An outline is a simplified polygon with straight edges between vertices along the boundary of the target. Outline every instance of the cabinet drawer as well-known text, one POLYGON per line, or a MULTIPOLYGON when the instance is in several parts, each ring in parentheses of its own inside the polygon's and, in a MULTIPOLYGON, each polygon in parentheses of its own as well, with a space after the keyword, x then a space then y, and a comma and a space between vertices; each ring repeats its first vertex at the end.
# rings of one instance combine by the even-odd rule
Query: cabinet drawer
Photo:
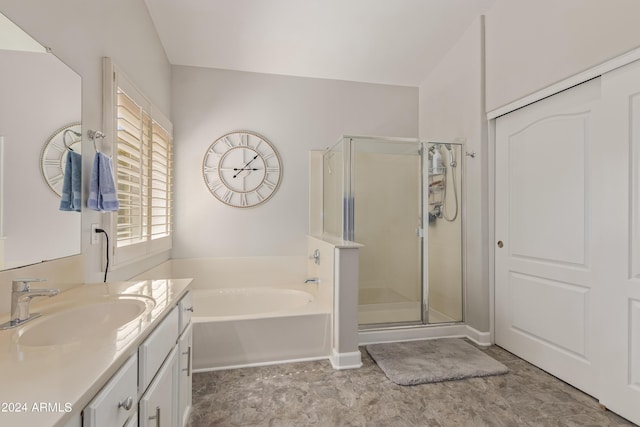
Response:
POLYGON ((114 426, 123 425, 127 419, 136 412, 137 395, 137 374, 138 362, 137 355, 133 354, 127 361, 88 405, 84 410, 84 420, 83 425, 91 427, 114 426))
POLYGON ((185 295, 181 300, 178 305, 180 313, 180 317, 179 328, 181 334, 191 321, 191 318, 193 311, 192 292, 188 291, 185 295))
POLYGON ((171 312, 140 346, 138 351, 139 365, 139 391, 141 395, 144 392, 167 356, 176 343, 178 336, 178 329, 179 317, 178 306, 171 311, 171 312))

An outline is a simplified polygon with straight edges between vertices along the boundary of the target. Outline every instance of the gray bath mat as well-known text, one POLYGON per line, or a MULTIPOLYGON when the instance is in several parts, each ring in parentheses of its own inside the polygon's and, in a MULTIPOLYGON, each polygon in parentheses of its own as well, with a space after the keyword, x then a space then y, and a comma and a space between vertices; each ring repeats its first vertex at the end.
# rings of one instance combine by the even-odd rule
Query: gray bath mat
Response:
POLYGON ((504 374, 508 372, 507 367, 469 344, 459 339, 434 339, 417 341, 366 345, 366 349, 371 356, 389 379, 398 385, 412 385, 494 375, 504 374))

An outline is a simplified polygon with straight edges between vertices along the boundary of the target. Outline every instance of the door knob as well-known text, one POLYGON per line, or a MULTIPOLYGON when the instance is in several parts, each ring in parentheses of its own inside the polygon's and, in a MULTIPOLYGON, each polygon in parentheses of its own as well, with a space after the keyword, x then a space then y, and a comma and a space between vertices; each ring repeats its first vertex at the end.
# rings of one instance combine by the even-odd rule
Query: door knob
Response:
POLYGON ((498 248, 502 248, 503 247, 503 243, 501 240, 497 242, 497 244, 498 248))

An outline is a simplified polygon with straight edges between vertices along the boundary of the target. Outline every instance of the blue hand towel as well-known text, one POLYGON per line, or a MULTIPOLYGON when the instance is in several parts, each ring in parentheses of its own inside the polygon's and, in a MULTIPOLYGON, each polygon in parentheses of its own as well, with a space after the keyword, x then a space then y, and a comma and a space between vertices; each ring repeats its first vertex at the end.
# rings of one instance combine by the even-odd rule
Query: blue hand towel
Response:
POLYGON ((68 151, 67 153, 62 191, 59 210, 64 211, 70 211, 81 212, 81 177, 82 159, 80 154, 73 151, 68 151))
POLYGON ((87 204, 88 208, 99 211, 117 211, 119 207, 113 175, 112 159, 101 152, 97 152, 94 161, 90 183, 89 196, 87 204))

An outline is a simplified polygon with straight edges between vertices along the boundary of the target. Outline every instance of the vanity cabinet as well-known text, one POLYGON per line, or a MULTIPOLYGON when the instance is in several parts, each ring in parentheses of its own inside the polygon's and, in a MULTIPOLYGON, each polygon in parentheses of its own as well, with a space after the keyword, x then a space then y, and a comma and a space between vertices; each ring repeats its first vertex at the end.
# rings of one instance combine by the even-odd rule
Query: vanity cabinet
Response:
POLYGON ((137 352, 133 354, 85 408, 82 423, 83 427, 112 427, 117 426, 136 427, 163 427, 186 426, 192 402, 192 337, 191 314, 193 310, 191 300, 191 292, 187 293, 139 346, 137 352))
POLYGON ((171 427, 175 425, 175 417, 177 416, 176 391, 175 383, 176 373, 176 358, 177 348, 174 348, 164 362, 161 368, 142 397, 139 404, 139 427, 171 427))

